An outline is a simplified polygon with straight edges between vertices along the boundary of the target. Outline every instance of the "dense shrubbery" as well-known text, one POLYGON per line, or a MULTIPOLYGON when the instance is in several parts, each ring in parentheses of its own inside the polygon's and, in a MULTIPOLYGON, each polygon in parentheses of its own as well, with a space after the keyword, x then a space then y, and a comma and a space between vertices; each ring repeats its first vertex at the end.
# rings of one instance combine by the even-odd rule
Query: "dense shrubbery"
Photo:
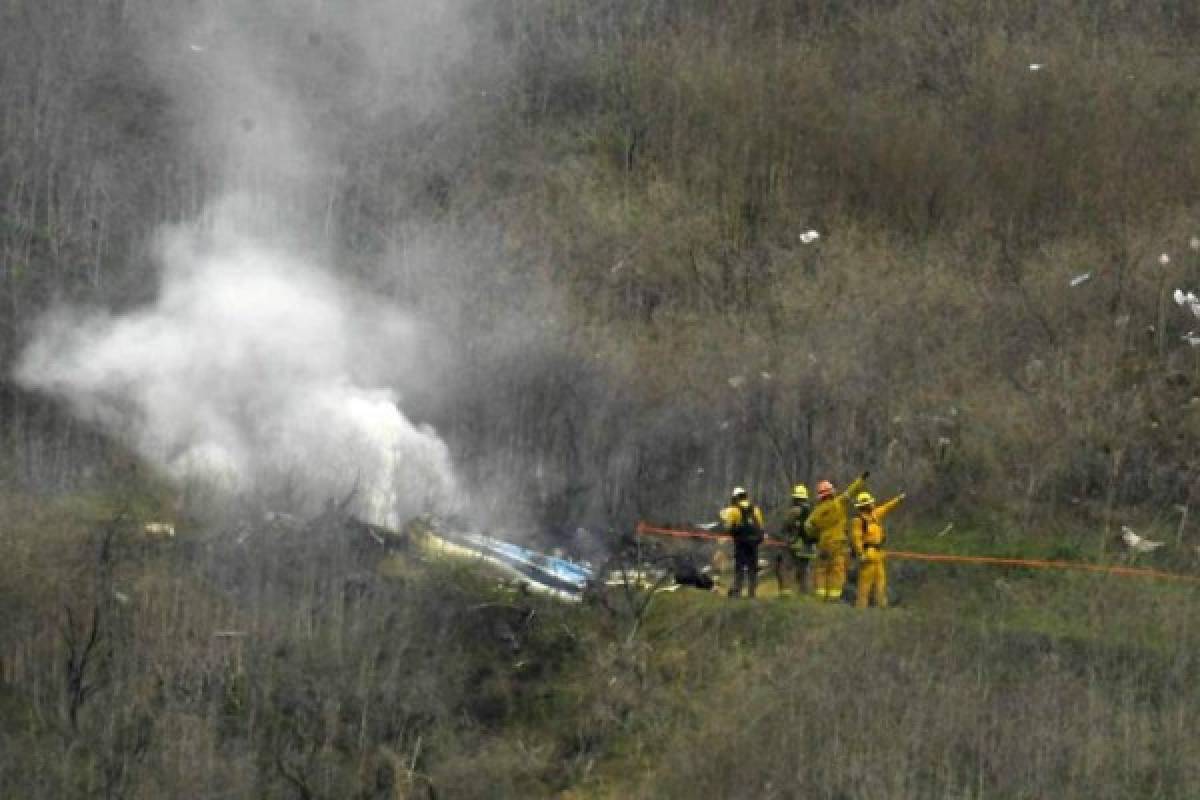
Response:
MULTIPOLYGON (((927 507, 983 503, 1019 513, 1026 523, 1063 510, 1089 517, 1110 507, 1191 500, 1195 361, 1180 337, 1188 321, 1163 292, 1196 280, 1200 255, 1187 247, 1195 227, 1194 63, 1186 54, 1195 15, 1176 4, 898 2, 851 7, 759 1, 733 4, 557 3, 465 7, 472 57, 447 69, 442 99, 415 109, 389 97, 386 74, 373 74, 337 36, 304 39, 304 19, 295 18, 278 47, 302 49, 314 123, 338 118, 338 178, 322 201, 321 220, 348 272, 403 302, 418 304, 445 329, 445 346, 429 364, 429 389, 406 389, 419 414, 442 428, 472 476, 513 475, 497 492, 536 498, 540 521, 555 526, 645 515, 699 516, 732 481, 754 484, 771 500, 792 480, 874 464, 881 479, 920 490, 927 507), (797 235, 812 226, 824 237, 806 246, 797 235), (370 91, 339 93, 339 76, 370 91), (1086 271, 1094 278, 1074 289, 1069 278, 1086 271)), ((187 114, 132 54, 172 13, 130 3, 56 3, 6 13, 2 237, 10 364, 33 318, 56 297, 128 304, 146 295, 144 243, 157 224, 195 213, 218 184, 204 165, 216 154, 190 145, 187 114)), ((26 485, 61 483, 97 446, 11 385, 4 394, 11 474, 26 485)))
MULTIPOLYGON (((462 3, 464 47, 439 67, 437 91, 419 97, 339 31, 293 9, 285 30, 272 28, 277 3, 251 4, 239 30, 278 33, 266 49, 304 95, 303 121, 332 145, 317 197, 296 193, 305 239, 355 283, 416 311, 442 333, 418 373, 402 375, 406 411, 443 432, 482 511, 554 537, 577 526, 626 528, 636 517, 705 520, 732 484, 748 484, 770 506, 795 479, 842 478, 869 464, 879 485, 909 488, 913 516, 954 515, 960 533, 979 523, 991 547, 1021 539, 1042 553, 1092 554, 1121 519, 1173 530, 1172 505, 1194 502, 1200 369, 1169 291, 1200 284, 1195 42, 1200 11, 1181 2, 931 2, 542 0, 462 3)), ((119 445, 7 378, 40 313, 62 301, 126 308, 148 300, 156 282, 148 244, 162 224, 194 218, 224 189, 223 150, 272 122, 238 117, 216 142, 197 108, 177 100, 177 82, 202 63, 170 25, 194 4, 164 0, 48 0, 0 5, 0 549, 0 794, 20 796, 524 797, 574 791, 621 796, 975 796, 1187 796, 1200 778, 1187 728, 1196 708, 1192 597, 1133 585, 921 572, 907 588, 922 616, 858 617, 836 609, 655 603, 647 620, 623 606, 568 608, 497 594, 469 574, 425 566, 385 580, 332 516, 291 537, 191 498, 178 506, 119 445), (178 517, 185 535, 161 547, 130 538, 139 520, 178 517)), ((1186 527, 1169 558, 1180 567, 1194 543, 1186 527)))
POLYGON ((1189 684, 1196 667, 1195 596, 1190 590, 1103 578, 924 570, 896 575, 902 606, 884 615, 802 600, 731 603, 715 595, 687 590, 653 599, 620 589, 577 606, 496 589, 485 573, 422 560, 414 551, 392 556, 333 514, 304 523, 241 525, 226 531, 187 524, 174 541, 142 541, 136 535, 136 514, 155 510, 152 494, 116 512, 95 503, 35 511, 27 525, 4 529, 6 565, 0 572, 0 710, 4 710, 0 794, 25 797, 109 796, 399 797, 692 796, 698 790, 721 797, 924 797, 932 795, 1187 797, 1199 776, 1190 722, 1200 710, 1189 684))

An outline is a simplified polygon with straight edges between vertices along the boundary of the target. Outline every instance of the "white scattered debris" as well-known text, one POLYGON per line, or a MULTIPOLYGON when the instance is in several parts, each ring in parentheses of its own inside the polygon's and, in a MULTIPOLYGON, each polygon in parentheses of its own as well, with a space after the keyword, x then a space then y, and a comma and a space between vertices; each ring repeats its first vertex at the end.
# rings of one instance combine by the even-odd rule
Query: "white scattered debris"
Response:
POLYGON ((768 381, 772 380, 772 373, 765 371, 760 372, 760 376, 764 381, 768 381))
POLYGON ((143 533, 148 536, 154 536, 175 537, 175 529, 173 524, 162 522, 150 522, 143 525, 143 533))
POLYGON ((1163 253, 1159 255, 1158 261, 1161 265, 1165 266, 1169 264, 1171 260, 1169 254, 1163 253))
POLYGON ((816 230, 810 229, 800 234, 799 238, 802 243, 809 244, 819 239, 821 234, 816 230))
POLYGON ((1200 346, 1200 336, 1193 331, 1189 331, 1180 338, 1192 347, 1196 347, 1200 346))
POLYGON ((737 389, 744 385, 746 380, 744 376, 738 375, 732 377, 728 379, 728 383, 730 387, 737 389))
POLYGON ((950 522, 940 531, 935 535, 938 537, 943 537, 949 533, 954 527, 954 523, 950 522))
POLYGON ((1044 64, 1040 63, 1029 63, 1029 70, 1032 72, 1040 71, 1044 68, 1044 64))
POLYGON ((201 53, 205 52, 207 48, 201 45, 195 44, 194 43, 189 45, 189 49, 193 52, 197 53, 201 53))
POLYGON ((1200 319, 1200 298, 1194 293, 1190 291, 1186 292, 1178 288, 1174 291, 1173 298, 1176 304, 1180 306, 1187 306, 1196 317, 1200 319))
POLYGON ((1200 250, 1200 237, 1194 236, 1189 240, 1189 248, 1193 250, 1200 250))
POLYGON ((666 590, 670 576, 662 569, 649 567, 638 569, 633 568, 613 570, 605 577, 604 583, 608 586, 634 586, 639 588, 659 590, 666 590))
POLYGON ((129 605, 130 599, 127 595, 122 592, 118 590, 114 590, 113 595, 117 602, 123 605, 129 605))
POLYGON ((1127 313, 1119 315, 1114 322, 1115 326, 1121 328, 1126 326, 1130 321, 1131 315, 1127 313))
POLYGON ((705 523, 701 523, 696 526, 698 528, 706 531, 710 531, 715 530, 722 524, 718 522, 707 522, 705 523))
POLYGON ((727 419, 719 423, 719 429, 723 431, 728 429, 730 427, 730 423, 727 419))
POLYGON ((1154 541, 1141 537, 1126 525, 1122 525, 1122 540, 1127 547, 1134 552, 1139 553, 1145 553, 1152 552, 1165 544, 1159 541, 1154 541))
POLYGON ((1091 280, 1092 278, 1092 274, 1089 270, 1089 272, 1082 273, 1075 276, 1070 280, 1070 287, 1076 287, 1091 280))
POLYGON ((696 470, 696 474, 698 475, 702 475, 705 473, 705 469, 702 467, 697 467, 696 470))

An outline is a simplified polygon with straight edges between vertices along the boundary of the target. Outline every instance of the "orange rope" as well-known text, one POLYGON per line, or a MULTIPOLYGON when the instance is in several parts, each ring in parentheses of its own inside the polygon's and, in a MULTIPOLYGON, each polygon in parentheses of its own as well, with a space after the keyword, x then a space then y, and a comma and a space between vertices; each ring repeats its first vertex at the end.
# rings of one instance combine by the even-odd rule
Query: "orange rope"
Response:
MULTIPOLYGON (((1196 583, 1200 583, 1200 576, 1171 573, 1145 568, 1106 565, 1078 562, 1000 557, 921 553, 889 550, 886 555, 891 559, 946 563, 957 563, 1014 567, 1072 570, 1123 576, 1142 577, 1196 583)), ((731 536, 697 531, 684 531, 651 526, 639 521, 636 530, 637 535, 654 535, 722 541, 731 541, 731 536)), ((764 542, 765 546, 783 547, 784 543, 774 540, 764 542)))
MULTIPOLYGON (((670 529, 651 526, 643 522, 639 522, 636 528, 636 535, 653 535, 721 541, 732 541, 731 536, 724 534, 716 534, 699 531, 687 531, 670 529)), ((781 547, 785 544, 776 540, 764 540, 763 545, 771 547, 781 547)))

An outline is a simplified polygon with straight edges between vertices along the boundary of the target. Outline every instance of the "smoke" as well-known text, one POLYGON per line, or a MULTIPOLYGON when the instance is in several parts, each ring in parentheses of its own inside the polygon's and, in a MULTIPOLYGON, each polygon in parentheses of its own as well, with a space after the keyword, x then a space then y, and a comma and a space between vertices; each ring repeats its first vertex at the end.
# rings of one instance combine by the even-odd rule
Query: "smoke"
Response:
POLYGON ((64 397, 78 415, 103 427, 180 480, 203 479, 231 492, 287 492, 297 506, 352 495, 358 513, 380 524, 396 525, 413 513, 453 505, 458 486, 446 446, 432 429, 416 425, 405 416, 393 378, 419 370, 421 328, 413 316, 351 288, 313 254, 331 248, 314 230, 328 233, 329 177, 339 170, 337 154, 354 121, 401 107, 418 117, 436 103, 436 67, 462 45, 447 3, 363 1, 350 4, 299 4, 266 0, 232 0, 217 4, 149 4, 140 10, 147 58, 188 124, 187 147, 219 181, 213 200, 197 220, 164 228, 155 246, 162 270, 159 294, 150 306, 121 313, 60 307, 42 320, 15 373, 22 385, 64 397))
POLYGON ((62 309, 46 318, 18 366, 17 376, 25 385, 65 397, 80 416, 101 425, 180 479, 204 478, 232 490, 276 491, 286 484, 302 499, 354 495, 359 512, 382 524, 394 524, 431 506, 451 503, 457 490, 448 449, 431 429, 416 426, 404 416, 391 389, 374 387, 372 351, 393 354, 398 363, 414 363, 419 328, 398 312, 339 286, 331 277, 271 241, 262 241, 238 226, 237 203, 227 203, 208 229, 185 225, 164 232, 159 248, 164 270, 161 293, 153 306, 118 315, 62 309))

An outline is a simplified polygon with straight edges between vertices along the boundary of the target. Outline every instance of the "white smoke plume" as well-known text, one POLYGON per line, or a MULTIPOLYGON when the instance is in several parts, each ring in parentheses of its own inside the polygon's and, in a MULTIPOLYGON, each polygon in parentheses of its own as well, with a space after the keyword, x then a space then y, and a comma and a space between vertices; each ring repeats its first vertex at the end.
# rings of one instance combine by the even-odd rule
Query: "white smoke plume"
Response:
POLYGON ((391 352, 400 363, 414 359, 416 327, 396 311, 349 292, 323 273, 272 242, 259 241, 237 227, 236 203, 218 213, 210 231, 187 226, 171 229, 162 238, 163 284, 155 305, 121 315, 63 310, 47 318, 19 365, 17 376, 25 385, 66 397, 78 414, 132 443, 141 454, 180 479, 203 478, 233 490, 275 490, 286 484, 308 501, 355 494, 356 510, 373 521, 394 526, 411 514, 452 503, 456 490, 449 452, 431 429, 414 426, 403 414, 392 391, 369 384, 373 351, 391 352))
POLYGON ((232 492, 287 493, 298 507, 353 494, 357 512, 379 524, 396 525, 416 512, 451 507, 458 492, 448 450, 433 430, 414 425, 402 411, 389 379, 417 367, 417 324, 401 312, 349 289, 310 254, 325 251, 340 144, 349 136, 347 113, 360 120, 397 109, 428 110, 437 96, 436 64, 463 47, 450 0, 366 0, 353 4, 298 4, 282 0, 237 0, 199 5, 166 1, 135 6, 148 62, 185 121, 184 143, 218 180, 205 211, 192 223, 165 228, 159 237, 160 291, 153 305, 123 313, 62 308, 45 318, 15 371, 21 384, 65 398, 79 415, 98 424, 183 481, 200 477, 232 492))

